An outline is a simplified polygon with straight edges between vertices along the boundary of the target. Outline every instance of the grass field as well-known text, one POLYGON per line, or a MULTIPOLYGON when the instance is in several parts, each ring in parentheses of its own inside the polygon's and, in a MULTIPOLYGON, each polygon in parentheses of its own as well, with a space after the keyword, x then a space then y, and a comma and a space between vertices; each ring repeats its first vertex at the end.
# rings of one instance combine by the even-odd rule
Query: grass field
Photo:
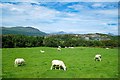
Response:
POLYGON ((3 48, 2 51, 2 66, 3 78, 117 78, 118 76, 118 49, 109 49, 101 48, 83 47, 76 47, 72 49, 66 48, 62 48, 62 50, 58 52, 56 48, 44 47, 35 47, 33 48, 3 48), (67 71, 59 70, 50 70, 51 65, 51 61, 53 60, 56 59, 63 60, 65 64, 67 67, 67 71), (14 67, 14 62, 15 58, 19 58, 17 57, 21 57, 25 59, 26 63, 26 65, 24 66, 14 67), (102 62, 94 61, 94 55, 98 53, 102 55, 102 62), (44 54, 40 53, 40 50, 44 50, 45 52, 44 54))

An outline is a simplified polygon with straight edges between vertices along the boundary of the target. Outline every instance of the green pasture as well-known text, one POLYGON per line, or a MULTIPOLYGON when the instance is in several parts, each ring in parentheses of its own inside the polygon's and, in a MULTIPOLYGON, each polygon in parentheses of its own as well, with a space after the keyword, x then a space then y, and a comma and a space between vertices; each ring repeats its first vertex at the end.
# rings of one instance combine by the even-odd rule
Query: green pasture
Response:
POLYGON ((88 47, 76 47, 72 49, 68 48, 62 48, 62 50, 61 51, 57 51, 57 48, 45 47, 35 47, 33 48, 3 48, 2 51, 2 74, 3 78, 117 78, 118 76, 118 50, 117 48, 111 49, 100 48, 88 47), (51 65, 51 61, 56 59, 64 61, 65 64, 67 68, 67 71, 61 70, 50 70, 51 65), (15 58, 24 58, 26 62, 26 65, 17 67, 14 67, 14 62, 15 58), (94 61, 94 55, 98 53, 102 55, 102 60, 101 62, 97 61, 94 61), (44 50, 46 52, 44 53, 40 53, 40 50, 44 50))

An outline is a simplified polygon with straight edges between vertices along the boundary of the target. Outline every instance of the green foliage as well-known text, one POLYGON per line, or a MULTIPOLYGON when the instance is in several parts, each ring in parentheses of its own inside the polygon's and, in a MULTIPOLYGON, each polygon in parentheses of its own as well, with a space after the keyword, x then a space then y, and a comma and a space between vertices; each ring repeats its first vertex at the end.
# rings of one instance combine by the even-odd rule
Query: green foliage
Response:
POLYGON ((117 48, 113 49, 98 48, 84 47, 76 47, 72 49, 68 48, 62 48, 62 50, 58 52, 56 48, 46 47, 35 47, 33 48, 3 48, 2 51, 2 59, 3 57, 2 63, 2 67, 3 75, 2 73, 3 78, 117 78, 118 76, 118 50, 117 48), (51 61, 55 59, 62 60, 63 60, 67 68, 67 71, 59 70, 50 70, 51 65, 51 61), (15 67, 14 64, 15 57, 16 58, 18 58, 21 57, 25 59, 27 65, 15 67), (94 60, 94 56, 98 53, 102 55, 102 61, 100 62, 94 60), (44 50, 45 52, 44 54, 40 53, 40 50, 44 50))
POLYGON ((118 38, 117 36, 115 37, 116 36, 111 37, 113 36, 109 37, 112 39, 108 40, 86 40, 81 37, 79 37, 72 35, 68 34, 70 35, 56 35, 42 36, 44 37, 40 36, 32 36, 18 35, 14 35, 8 34, 10 35, 2 35, 2 47, 5 48, 21 47, 35 47, 42 46, 51 47, 55 47, 59 46, 63 47, 67 46, 65 47, 71 47, 71 46, 75 47, 79 46, 90 47, 109 47, 113 48, 114 47, 118 47, 120 46, 120 42, 118 42, 118 38))
POLYGON ((2 35, 2 47, 6 48, 10 48, 21 47, 33 47, 42 46, 43 44, 43 38, 45 37, 28 36, 22 35, 2 35))

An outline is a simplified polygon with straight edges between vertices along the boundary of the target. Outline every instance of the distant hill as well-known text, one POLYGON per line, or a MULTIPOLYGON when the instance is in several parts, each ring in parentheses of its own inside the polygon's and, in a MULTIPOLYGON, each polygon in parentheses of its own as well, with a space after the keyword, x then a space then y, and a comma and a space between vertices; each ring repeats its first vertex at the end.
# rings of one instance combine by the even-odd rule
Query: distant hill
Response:
POLYGON ((54 35, 65 34, 73 34, 75 33, 70 33, 62 31, 58 31, 60 32, 49 33, 54 35))
POLYGON ((55 32, 49 34, 67 34, 67 33, 63 31, 58 31, 60 32, 55 32))
POLYGON ((2 34, 18 34, 32 36, 43 36, 48 35, 46 33, 39 30, 35 28, 31 27, 9 27, 11 28, 5 27, 0 27, 0 30, 2 30, 2 34))

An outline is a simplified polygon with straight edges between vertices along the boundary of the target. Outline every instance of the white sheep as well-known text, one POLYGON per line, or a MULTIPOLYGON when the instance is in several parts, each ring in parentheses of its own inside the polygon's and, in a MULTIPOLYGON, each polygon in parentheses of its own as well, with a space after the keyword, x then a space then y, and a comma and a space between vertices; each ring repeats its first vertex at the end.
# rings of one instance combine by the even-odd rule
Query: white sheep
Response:
POLYGON ((20 66, 25 64, 25 60, 22 58, 16 58, 14 62, 15 67, 20 66))
POLYGON ((58 51, 61 51, 61 48, 57 48, 58 51))
POLYGON ((46 51, 40 50, 41 53, 44 53, 46 51))
POLYGON ((110 48, 105 48, 108 49, 110 48))
POLYGON ((58 48, 61 48, 61 46, 58 46, 58 48))
POLYGON ((66 45, 65 48, 67 48, 66 45))
POLYGON ((96 60, 94 61, 98 60, 96 61, 101 61, 101 56, 102 55, 99 54, 95 55, 94 59, 96 60))
POLYGON ((75 47, 67 47, 73 49, 75 47))
POLYGON ((63 69, 65 71, 66 71, 66 67, 63 61, 59 60, 53 60, 52 62, 51 71, 54 67, 54 69, 60 69, 58 70, 63 69))

